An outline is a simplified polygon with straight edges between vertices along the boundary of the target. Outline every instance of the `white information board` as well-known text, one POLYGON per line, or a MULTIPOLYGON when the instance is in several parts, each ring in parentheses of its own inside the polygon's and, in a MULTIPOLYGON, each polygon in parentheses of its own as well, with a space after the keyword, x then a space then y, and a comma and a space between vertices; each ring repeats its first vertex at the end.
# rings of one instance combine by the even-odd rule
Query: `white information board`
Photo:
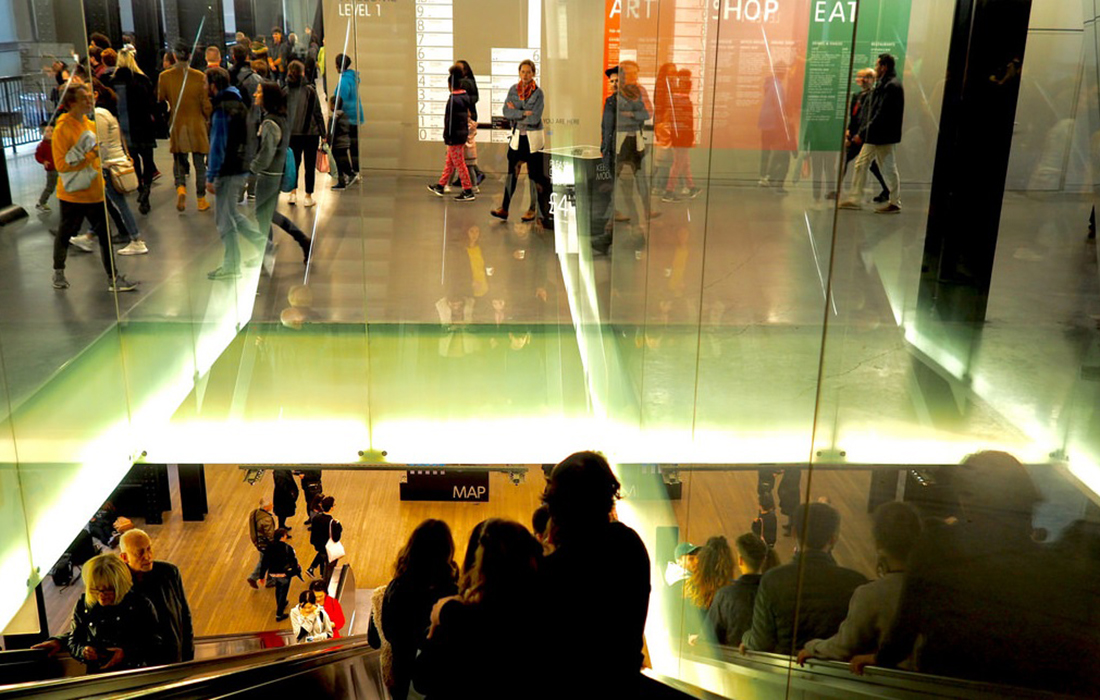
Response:
POLYGON ((450 93, 447 83, 449 69, 454 63, 453 0, 416 0, 416 43, 417 79, 418 141, 437 142, 442 140, 443 122, 446 106, 450 93))

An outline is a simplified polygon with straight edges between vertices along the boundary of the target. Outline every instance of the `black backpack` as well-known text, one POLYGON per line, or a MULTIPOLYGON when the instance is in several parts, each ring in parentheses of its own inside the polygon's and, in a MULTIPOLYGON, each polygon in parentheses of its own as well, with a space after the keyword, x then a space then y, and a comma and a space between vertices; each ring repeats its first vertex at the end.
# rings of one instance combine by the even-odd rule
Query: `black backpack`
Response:
POLYGON ((50 570, 49 575, 56 586, 63 588, 72 584, 74 580, 74 567, 70 553, 65 553, 59 559, 52 569, 50 570))

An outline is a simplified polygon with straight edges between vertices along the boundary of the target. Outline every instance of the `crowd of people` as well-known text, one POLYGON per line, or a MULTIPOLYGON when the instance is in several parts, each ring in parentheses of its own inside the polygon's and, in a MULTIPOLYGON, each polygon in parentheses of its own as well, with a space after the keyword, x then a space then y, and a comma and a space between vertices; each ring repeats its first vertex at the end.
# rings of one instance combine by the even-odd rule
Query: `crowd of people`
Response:
MULTIPOLYGON (((724 536, 710 537, 702 547, 681 542, 666 580, 685 622, 667 631, 701 655, 717 647, 787 655, 803 665, 812 658, 847 661, 856 674, 869 665, 1096 697, 1100 676, 1091 662, 1100 646, 1096 617, 1100 527, 1086 518, 1073 523, 1050 543, 1033 526, 1033 511, 1041 496, 1023 464, 1004 452, 979 452, 939 475, 953 495, 949 516, 928 517, 906 502, 885 502, 874 511, 872 532, 877 559, 877 579, 840 565, 832 554, 841 537, 841 514, 825 500, 797 504, 790 518, 796 554, 785 564, 760 534, 745 532, 730 545, 724 536)), ((411 689, 430 698, 511 697, 521 687, 554 698, 580 686, 596 695, 633 696, 645 658, 644 630, 650 603, 650 556, 639 535, 616 518, 621 484, 601 454, 580 451, 553 467, 530 526, 492 517, 473 527, 460 564, 452 530, 443 520, 427 519, 415 528, 396 556, 391 579, 373 589, 368 639, 381 653, 384 680, 393 698, 407 698, 411 689), (546 653, 567 648, 569 661, 549 677, 543 673, 546 653)), ((154 559, 151 540, 142 530, 129 528, 120 538, 120 554, 102 553, 83 565, 84 594, 75 607, 69 631, 38 646, 55 650, 66 648, 93 673, 194 659, 191 614, 177 567, 154 559)), ((247 583, 257 589, 264 583, 275 589, 276 621, 290 620, 294 641, 307 642, 339 637, 347 621, 338 601, 327 592, 343 546, 333 495, 325 495, 320 472, 276 470, 275 489, 248 517, 249 536, 261 556, 247 583), (288 541, 299 494, 307 496, 307 523, 317 555, 309 569, 311 579, 288 613, 289 581, 303 572, 288 541)))
POLYGON ((802 664, 814 658, 849 662, 855 674, 869 665, 899 668, 942 676, 1091 696, 1100 692, 1100 675, 1090 661, 1100 649, 1100 628, 1097 623, 1100 526, 1085 518, 1070 525, 1055 542, 1046 542, 1033 525, 1034 509, 1042 497, 1022 463, 1004 452, 979 452, 940 474, 955 498, 948 517, 926 517, 908 503, 887 502, 875 509, 872 529, 879 577, 870 582, 862 573, 839 565, 832 553, 840 538, 841 514, 827 502, 798 503, 791 516, 790 531, 797 544, 793 560, 782 564, 771 545, 755 531, 742 534, 731 549, 725 537, 712 537, 701 547, 683 542, 675 553, 684 578, 670 577, 670 584, 680 583, 686 610, 683 636, 689 645, 714 644, 750 651, 790 655, 802 664), (733 581, 734 567, 742 574, 733 581))

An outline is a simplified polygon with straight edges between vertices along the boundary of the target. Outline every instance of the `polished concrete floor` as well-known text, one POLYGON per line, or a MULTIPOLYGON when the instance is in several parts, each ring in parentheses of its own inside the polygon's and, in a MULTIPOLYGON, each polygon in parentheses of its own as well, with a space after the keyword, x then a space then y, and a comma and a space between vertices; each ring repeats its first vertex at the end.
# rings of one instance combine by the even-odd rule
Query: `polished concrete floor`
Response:
MULTIPOLYGON (((1032 462, 1059 455, 1099 463, 1095 424, 1096 312, 1100 312, 1095 249, 1084 238, 1089 202, 1082 194, 1006 194, 987 322, 979 328, 918 324, 917 286, 927 215, 926 190, 905 191, 901 216, 842 211, 812 199, 809 183, 789 183, 786 197, 750 182, 706 182, 698 199, 652 205, 657 217, 617 223, 610 256, 591 255, 560 229, 556 236, 516 221, 527 200, 523 185, 508 224, 489 217, 503 187, 492 171, 474 204, 437 199, 424 189, 436 174, 366 170, 365 182, 341 193, 328 192, 326 176, 318 175, 317 207, 279 205, 315 242, 307 267, 297 246, 278 231, 275 264, 235 282, 209 282, 204 273, 220 264, 221 248, 212 212, 176 212, 168 175, 153 188, 153 213, 139 220, 151 254, 119 259, 122 271, 143 283, 138 293, 114 296, 105 291, 97 257, 72 250, 68 266, 72 288, 60 293, 49 287, 50 253, 57 212, 37 216, 32 209, 43 176, 28 153, 9 158, 15 196, 33 215, 0 231, 0 340, 9 402, 16 408, 64 371, 94 371, 95 341, 115 354, 117 318, 127 383, 113 403, 119 415, 140 408, 163 366, 177 367, 187 386, 174 389, 173 425, 190 427, 165 443, 175 448, 194 444, 199 427, 220 421, 346 418, 355 426, 343 447, 378 448, 414 461, 436 456, 438 445, 408 444, 418 425, 436 423, 446 444, 470 460, 550 459, 523 449, 547 427, 527 420, 564 417, 562 443, 587 446, 602 438, 628 461, 793 461, 843 459, 860 463, 951 462, 978 446, 1005 446, 1032 462), (515 454, 483 447, 493 434, 510 435, 515 454), (501 421, 469 429, 477 415, 496 415, 501 421)), ((617 210, 630 213, 635 194, 628 177, 618 191, 617 210)), ((77 414, 103 398, 68 395, 77 414)), ((160 449, 165 461, 200 456, 160 449)), ((171 160, 163 147, 157 160, 166 174, 171 160)))

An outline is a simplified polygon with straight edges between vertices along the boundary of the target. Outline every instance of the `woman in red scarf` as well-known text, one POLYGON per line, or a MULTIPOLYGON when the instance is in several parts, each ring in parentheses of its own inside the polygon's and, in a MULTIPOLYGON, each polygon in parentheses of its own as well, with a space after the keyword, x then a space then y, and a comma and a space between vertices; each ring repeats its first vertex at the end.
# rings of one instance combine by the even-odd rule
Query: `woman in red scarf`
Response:
POLYGON ((553 227, 549 206, 551 187, 542 150, 545 144, 542 120, 544 105, 544 94, 535 81, 535 63, 530 60, 523 60, 519 66, 519 82, 510 88, 503 112, 511 124, 511 136, 509 141, 508 160, 509 170, 505 185, 504 197, 501 207, 491 212, 493 216, 503 220, 508 218, 510 200, 515 190, 520 165, 526 162, 528 175, 536 185, 538 206, 537 213, 543 227, 548 229, 553 227))

